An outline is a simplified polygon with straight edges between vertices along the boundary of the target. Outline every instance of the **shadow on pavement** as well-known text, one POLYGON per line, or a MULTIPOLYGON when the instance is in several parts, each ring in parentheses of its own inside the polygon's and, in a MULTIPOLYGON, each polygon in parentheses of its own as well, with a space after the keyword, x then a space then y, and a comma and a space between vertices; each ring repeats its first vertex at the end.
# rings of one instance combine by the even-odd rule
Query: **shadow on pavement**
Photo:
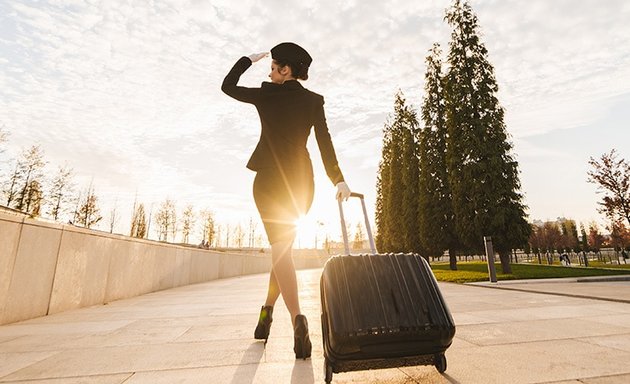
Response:
POLYGON ((445 373, 440 374, 452 384, 461 384, 461 383, 447 374, 445 373))
POLYGON ((254 379, 261 360, 264 353, 264 343, 256 341, 252 343, 244 353, 231 381, 231 384, 252 383, 254 379))
POLYGON ((314 377, 312 361, 311 359, 304 360, 300 359, 296 359, 294 365, 291 376, 291 384, 310 384, 314 383, 314 377))

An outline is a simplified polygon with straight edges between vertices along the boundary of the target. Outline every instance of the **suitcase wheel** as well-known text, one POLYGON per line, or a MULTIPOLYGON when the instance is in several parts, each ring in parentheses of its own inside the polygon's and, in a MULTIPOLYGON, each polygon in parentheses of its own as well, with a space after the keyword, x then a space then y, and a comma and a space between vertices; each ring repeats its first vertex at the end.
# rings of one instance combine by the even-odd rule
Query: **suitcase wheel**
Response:
POLYGON ((447 367, 447 361, 444 353, 441 354, 436 354, 434 357, 434 364, 439 373, 443 373, 446 371, 447 367))
POLYGON ((330 384, 332 381, 333 372, 332 367, 327 359, 325 359, 324 362, 324 370, 325 382, 326 384, 330 384))

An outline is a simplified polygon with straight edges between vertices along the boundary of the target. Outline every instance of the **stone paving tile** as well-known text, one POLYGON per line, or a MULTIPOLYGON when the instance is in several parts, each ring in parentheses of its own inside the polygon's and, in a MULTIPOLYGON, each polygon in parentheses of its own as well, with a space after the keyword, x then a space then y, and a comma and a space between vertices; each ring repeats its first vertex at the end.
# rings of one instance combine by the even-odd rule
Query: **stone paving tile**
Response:
POLYGON ((481 324, 487 324, 496 323, 497 319, 490 316, 485 316, 482 314, 476 313, 451 313, 455 323, 460 326, 462 325, 481 324))
POLYGON ((53 352, 58 352, 65 349, 71 349, 70 344, 74 343, 87 335, 83 333, 77 334, 40 334, 21 336, 7 342, 0 343, 0 353, 21 352, 44 352, 48 351, 53 352))
POLYGON ((582 379, 580 383, 587 384, 625 384, 630 383, 630 374, 625 374, 623 375, 607 376, 603 377, 582 379))
POLYGON ((519 321, 492 324, 468 325, 457 327, 457 337, 478 345, 489 345, 521 343, 546 340, 556 340, 580 338, 592 336, 601 336, 622 334, 627 332, 629 328, 616 326, 603 326, 598 323, 581 319, 563 319, 519 321))
POLYGON ((619 303, 601 301, 597 302, 593 301, 592 307, 600 309, 609 310, 610 312, 614 312, 618 314, 630 314, 630 305, 627 304, 623 305, 619 305, 619 303))
MULTIPOLYGON (((527 281, 522 283, 514 282, 500 282, 492 288, 511 290, 510 289, 524 290, 532 292, 586 296, 593 298, 620 300, 630 302, 630 281, 608 282, 562 282, 562 280, 551 282, 547 282, 543 281, 527 281)), ((571 281, 576 279, 567 279, 571 281)))
POLYGON ((101 333, 107 333, 121 328, 130 324, 133 321, 127 320, 119 321, 98 321, 76 322, 46 323, 48 322, 26 324, 18 323, 0 326, 0 336, 48 335, 55 334, 62 335, 75 334, 80 330, 81 333, 91 333, 96 334, 101 333))
POLYGON ((107 375, 87 376, 71 378, 49 379, 3 382, 7 384, 119 384, 126 383, 126 380, 132 376, 132 373, 125 373, 127 374, 107 375))
POLYGON ((630 314, 613 314, 615 315, 600 316, 586 317, 583 319, 595 322, 607 325, 611 325, 630 328, 630 314))
POLYGON ((178 343, 155 345, 127 346, 70 350, 60 352, 48 358, 28 366, 5 377, 1 381, 84 376, 170 369, 230 365, 240 363, 244 364, 257 361, 256 355, 259 349, 262 355, 262 342, 258 346, 246 350, 246 360, 241 360, 241 355, 246 347, 230 341, 228 342, 178 343))
MULTIPOLYGON (((630 331, 628 334, 594 337, 577 339, 577 340, 586 342, 588 343, 615 349, 622 351, 630 352, 630 331)), ((629 360, 626 364, 630 364, 629 360)))
POLYGON ((628 365, 619 363, 629 361, 630 353, 588 344, 573 340, 551 340, 547 341, 520 343, 505 345, 496 345, 464 349, 451 348, 447 351, 448 367, 446 372, 454 382, 469 384, 496 384, 545 383, 557 381, 576 380, 586 377, 595 377, 614 374, 628 374, 628 365))
POLYGON ((15 335, 6 335, 4 336, 0 336, 0 345, 3 343, 13 340, 21 336, 15 335))
POLYGON ((39 352, 21 353, 0 353, 0 382, 5 375, 6 376, 14 372, 52 356, 59 352, 39 352))

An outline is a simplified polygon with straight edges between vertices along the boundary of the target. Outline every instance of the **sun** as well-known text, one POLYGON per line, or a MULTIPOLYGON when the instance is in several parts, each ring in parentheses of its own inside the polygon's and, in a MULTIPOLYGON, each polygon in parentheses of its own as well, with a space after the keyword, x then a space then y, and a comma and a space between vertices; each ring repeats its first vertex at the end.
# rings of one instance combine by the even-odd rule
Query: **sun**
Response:
POLYGON ((320 248, 325 238, 325 233, 322 222, 307 214, 306 216, 301 216, 295 221, 297 233, 294 245, 295 248, 320 248))

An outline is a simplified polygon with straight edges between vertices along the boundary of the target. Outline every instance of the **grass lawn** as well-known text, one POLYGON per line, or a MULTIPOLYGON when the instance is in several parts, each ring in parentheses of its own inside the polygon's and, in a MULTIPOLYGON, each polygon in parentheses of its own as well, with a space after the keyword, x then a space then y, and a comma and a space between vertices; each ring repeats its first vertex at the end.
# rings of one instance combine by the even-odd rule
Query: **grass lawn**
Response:
MULTIPOLYGON (((555 266, 532 264, 512 264, 512 274, 502 274, 500 262, 495 264, 498 280, 531 279, 575 277, 616 275, 625 274, 630 274, 630 264, 612 265, 605 265, 600 262, 595 269, 595 262, 589 262, 589 268, 579 267, 573 267, 555 266)), ((458 271, 450 271, 448 263, 432 263, 431 267, 438 281, 444 281, 460 283, 480 281, 489 281, 489 276, 486 262, 457 262, 458 271)))

